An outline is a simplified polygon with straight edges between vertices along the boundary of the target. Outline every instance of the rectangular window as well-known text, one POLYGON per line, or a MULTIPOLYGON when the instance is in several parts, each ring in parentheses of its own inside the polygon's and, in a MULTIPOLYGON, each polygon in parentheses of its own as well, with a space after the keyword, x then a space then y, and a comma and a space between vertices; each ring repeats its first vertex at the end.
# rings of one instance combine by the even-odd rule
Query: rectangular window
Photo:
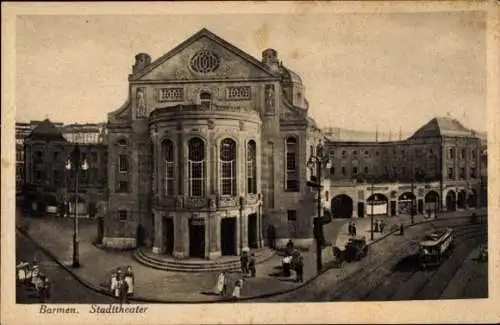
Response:
POLYGON ((476 158, 476 151, 477 150, 473 149, 471 151, 471 156, 474 161, 476 158))
POLYGON ((344 149, 342 152, 342 158, 345 158, 347 155, 347 153, 344 149))
POLYGON ((466 157, 466 150, 465 149, 461 149, 461 159, 465 159, 466 157))
POLYGON ((159 89, 158 100, 160 102, 178 101, 182 101, 184 98, 184 89, 182 88, 161 88, 163 89, 159 89))
POLYGON ((342 167, 342 175, 345 176, 346 176, 346 167, 342 167))
POLYGON ((204 196, 204 162, 197 162, 189 161, 189 167, 190 189, 190 196, 204 196))
POLYGON ((61 176, 59 170, 54 170, 53 173, 53 182, 55 186, 57 186, 61 184, 61 176))
POLYGON ((297 215, 296 210, 287 210, 287 215, 288 221, 296 221, 297 219, 297 215))
POLYGON ((97 160, 98 156, 96 152, 91 152, 91 156, 90 158, 91 162, 97 162, 97 160))
POLYGON ((470 171, 470 177, 474 179, 477 177, 476 174, 476 168, 471 168, 470 171))
POLYGON ((465 168, 460 168, 460 172, 459 177, 461 179, 465 179, 465 168))
POLYGON ((59 161, 60 156, 59 152, 53 152, 53 161, 57 162, 58 161, 59 161))
POLYGON ((448 158, 450 159, 454 159, 455 157, 455 152, 454 148, 450 148, 448 152, 448 158))
POLYGON ((120 173, 124 173, 128 172, 128 156, 126 155, 119 155, 119 171, 120 173))
POLYGON ((236 188, 235 184, 236 176, 235 161, 233 160, 234 161, 221 162, 221 169, 222 195, 230 195, 235 196, 236 194, 236 188))
POLYGON ((119 221, 127 221, 127 211, 125 210, 119 210, 118 213, 119 221))
POLYGON ((369 171, 368 167, 364 167, 364 174, 368 174, 369 172, 369 171))
POLYGON ((454 179, 454 172, 453 168, 448 168, 448 179, 454 179))
POLYGON ((126 181, 119 181, 118 186, 118 192, 128 192, 128 182, 126 181))
POLYGON ((297 157, 297 140, 294 138, 287 138, 286 149, 286 187, 285 189, 289 191, 298 191, 299 187, 298 182, 298 174, 296 161, 297 157))
POLYGON ((357 175, 358 174, 358 170, 357 167, 353 167, 352 169, 352 173, 353 175, 357 175))
POLYGON ((364 152, 364 156, 365 158, 369 158, 370 156, 369 151, 365 150, 364 152))
POLYGON ((330 169, 330 176, 333 176, 331 177, 335 176, 335 168, 333 165, 330 169))

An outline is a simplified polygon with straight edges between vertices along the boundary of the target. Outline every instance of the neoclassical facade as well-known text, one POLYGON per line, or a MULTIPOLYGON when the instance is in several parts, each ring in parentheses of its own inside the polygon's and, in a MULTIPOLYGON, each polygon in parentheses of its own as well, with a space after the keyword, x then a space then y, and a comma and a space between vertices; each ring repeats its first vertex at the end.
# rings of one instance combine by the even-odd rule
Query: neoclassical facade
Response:
POLYGON ((325 189, 323 193, 323 205, 336 217, 363 217, 372 214, 382 216, 391 216, 401 214, 409 214, 412 199, 417 213, 426 213, 438 211, 452 211, 485 205, 484 180, 481 176, 486 174, 486 168, 482 142, 475 132, 465 127, 456 119, 449 117, 437 117, 429 121, 408 138, 403 140, 379 142, 329 141, 328 146, 332 164, 327 176, 325 189))
POLYGON ((283 65, 278 59, 277 51, 269 49, 263 51, 261 60, 256 59, 203 28, 165 55, 152 62, 149 54, 139 53, 129 78, 129 98, 123 106, 108 115, 109 162, 108 166, 109 198, 104 230, 103 245, 113 247, 150 246, 153 253, 170 255, 176 258, 216 258, 222 255, 237 255, 245 248, 261 248, 269 231, 284 243, 291 237, 306 245, 312 240, 312 217, 314 213, 314 195, 305 185, 308 173, 305 167, 310 148, 318 142, 320 135, 319 130, 308 114, 308 104, 305 98, 305 88, 299 76, 283 65))

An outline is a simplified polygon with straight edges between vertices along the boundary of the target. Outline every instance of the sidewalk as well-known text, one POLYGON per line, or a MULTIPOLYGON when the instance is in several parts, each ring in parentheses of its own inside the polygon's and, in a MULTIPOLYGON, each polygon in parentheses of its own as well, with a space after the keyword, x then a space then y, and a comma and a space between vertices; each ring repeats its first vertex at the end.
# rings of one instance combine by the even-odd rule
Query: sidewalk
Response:
MULTIPOLYGON (((51 217, 25 217, 16 211, 17 225, 29 223, 27 233, 33 240, 86 285, 96 290, 104 290, 103 285, 108 279, 110 272, 118 267, 125 267, 129 264, 134 269, 136 281, 135 292, 135 299, 153 302, 202 302, 221 301, 220 297, 205 293, 213 291, 217 275, 216 273, 193 273, 171 272, 150 268, 139 263, 132 257, 132 252, 110 251, 97 248, 91 244, 97 234, 95 220, 80 220, 79 226, 80 248, 80 269, 71 269, 72 255, 72 219, 63 219, 51 217)), ((242 298, 266 295, 272 295, 278 292, 292 290, 302 285, 289 279, 284 279, 277 275, 280 271, 281 257, 276 255, 263 263, 257 265, 257 277, 246 279, 242 291, 242 298)), ((325 235, 329 241, 339 243, 347 237, 347 219, 345 220, 335 220, 325 228, 325 235)), ((305 265, 304 270, 304 282, 310 280, 316 276, 316 255, 314 249, 303 253, 305 265)), ((361 229, 369 229, 369 218, 365 219, 356 219, 359 233, 361 229)), ((232 283, 241 277, 240 273, 236 272, 229 275, 232 283)), ((395 218, 385 218, 402 222, 405 217, 395 218)), ((390 232, 390 225, 388 225, 386 234, 390 232)), ((375 239, 380 238, 380 234, 376 233, 375 239)), ((326 252, 324 259, 329 256, 326 252)), ((421 220, 416 217, 416 222, 421 220)))

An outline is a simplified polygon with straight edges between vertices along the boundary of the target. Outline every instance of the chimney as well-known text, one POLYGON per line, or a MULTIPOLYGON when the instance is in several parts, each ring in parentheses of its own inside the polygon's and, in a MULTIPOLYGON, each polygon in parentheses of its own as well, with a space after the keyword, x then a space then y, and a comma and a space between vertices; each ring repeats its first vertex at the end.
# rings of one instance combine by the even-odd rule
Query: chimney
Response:
POLYGON ((280 63, 278 59, 278 55, 276 50, 272 49, 267 49, 262 52, 262 62, 268 66, 273 72, 278 72, 279 70, 279 65, 280 63))
POLYGON ((133 71, 132 71, 134 74, 141 71, 151 63, 151 56, 148 54, 144 53, 140 53, 135 56, 135 63, 133 66, 133 71))

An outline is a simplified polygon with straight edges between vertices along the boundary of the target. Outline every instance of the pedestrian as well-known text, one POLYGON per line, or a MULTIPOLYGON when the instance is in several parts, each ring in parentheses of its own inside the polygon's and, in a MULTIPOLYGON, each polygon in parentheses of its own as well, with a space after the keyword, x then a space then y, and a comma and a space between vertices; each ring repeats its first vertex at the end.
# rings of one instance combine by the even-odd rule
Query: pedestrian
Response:
POLYGON ((256 276, 256 264, 255 255, 256 254, 252 253, 249 260, 249 270, 252 278, 256 276))
POLYGON ((291 276, 290 265, 291 257, 289 256, 285 256, 283 259, 283 273, 284 277, 289 277, 291 276))
POLYGON ((356 235, 356 225, 353 221, 352 230, 354 238, 356 235))
POLYGON ((242 254, 240 258, 241 270, 242 274, 244 275, 248 274, 248 256, 247 252, 242 252, 242 254))
POLYGON ((379 221, 378 218, 375 222, 374 227, 374 232, 379 232, 380 219, 379 221))
POLYGON ((126 271, 125 274, 124 280, 126 281, 128 286, 128 290, 127 294, 128 296, 132 296, 134 292, 134 273, 131 266, 128 266, 126 271))
POLYGON ((349 236, 352 236, 353 234, 353 230, 352 225, 353 225, 352 221, 349 221, 348 228, 349 236))
POLYGON ((225 287, 226 283, 225 274, 226 273, 222 272, 218 275, 216 284, 214 292, 218 295, 224 295, 225 291, 225 287))
POLYGON ((118 286, 118 276, 116 272, 113 272, 111 276, 110 290, 113 295, 114 295, 117 299, 119 295, 118 286))
POLYGON ((304 256, 300 255, 297 262, 295 267, 297 279, 295 280, 298 282, 303 282, 303 272, 304 262, 303 257, 304 256))
POLYGON ((400 235, 403 236, 404 234, 404 226, 402 222, 400 225, 400 235))
POLYGON ((232 298, 234 301, 238 301, 240 297, 241 294, 242 280, 237 280, 235 284, 235 286, 232 293, 232 298))
POLYGON ((381 233, 383 233, 383 231, 385 227, 385 223, 382 219, 380 222, 379 228, 381 233))
POLYGON ((119 278, 118 283, 118 287, 120 304, 124 304, 123 303, 127 304, 128 302, 128 285, 124 278, 124 275, 120 275, 119 278))

